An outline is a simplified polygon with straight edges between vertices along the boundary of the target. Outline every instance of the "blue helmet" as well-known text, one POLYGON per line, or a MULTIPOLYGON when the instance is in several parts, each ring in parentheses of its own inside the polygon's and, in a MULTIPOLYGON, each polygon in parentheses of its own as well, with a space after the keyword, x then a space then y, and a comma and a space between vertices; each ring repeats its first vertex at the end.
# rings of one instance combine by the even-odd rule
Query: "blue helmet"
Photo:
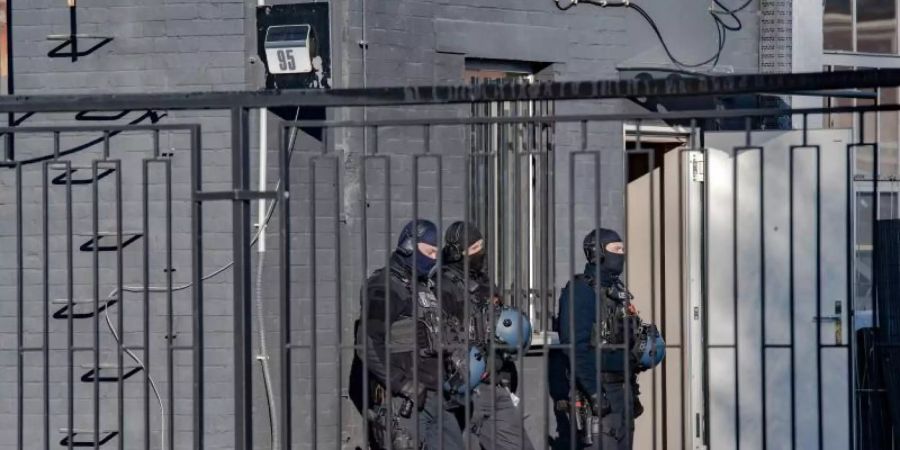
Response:
POLYGON ((445 380, 443 386, 444 390, 449 394, 456 395, 465 395, 467 390, 470 392, 480 384, 487 370, 487 359, 482 350, 477 345, 472 344, 467 353, 461 350, 454 351, 447 358, 445 365, 445 380), (468 384, 467 381, 465 371, 468 364, 468 384))
POLYGON ((499 344, 516 348, 514 349, 504 349, 505 352, 514 353, 519 349, 528 349, 531 343, 533 329, 530 321, 528 317, 518 309, 511 307, 505 307, 501 309, 495 325, 495 338, 499 344))
POLYGON ((643 324, 637 335, 637 339, 634 345, 632 352, 637 362, 637 370, 649 370, 662 362, 665 357, 666 346, 663 338, 655 325, 649 324, 643 324))

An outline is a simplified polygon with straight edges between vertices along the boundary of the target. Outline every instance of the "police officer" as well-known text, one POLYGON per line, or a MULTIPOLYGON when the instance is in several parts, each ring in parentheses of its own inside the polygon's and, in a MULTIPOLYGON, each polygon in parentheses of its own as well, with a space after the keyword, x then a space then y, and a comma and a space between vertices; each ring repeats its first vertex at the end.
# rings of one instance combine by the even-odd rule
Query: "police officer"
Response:
POLYGON ((367 279, 362 289, 362 301, 366 302, 365 336, 361 322, 357 322, 356 343, 366 347, 365 355, 357 348, 351 369, 350 396, 357 409, 369 420, 370 444, 377 448, 408 450, 420 448, 439 449, 438 439, 443 439, 443 449, 454 450, 463 448, 463 438, 453 415, 439 407, 440 383, 438 379, 438 362, 434 353, 427 348, 430 343, 424 322, 440 314, 429 276, 438 255, 438 239, 436 226, 426 219, 408 222, 402 231, 388 266, 377 270, 367 279), (369 404, 363 407, 361 389, 369 389, 369 404), (368 386, 363 386, 363 357, 366 362, 365 368, 368 372, 368 386), (413 359, 417 359, 417 380, 414 380, 413 359), (413 442, 417 425, 419 444, 413 442), (388 389, 393 396, 389 405, 387 401, 388 389), (387 355, 385 350, 388 343, 392 347, 387 355), (416 410, 420 421, 415 424, 416 410))
MULTIPOLYGON (((499 297, 486 272, 486 246, 482 234, 474 225, 456 221, 448 227, 445 237, 445 245, 442 252, 441 289, 445 308, 465 323, 470 323, 470 338, 487 351, 491 347, 489 341, 498 338, 495 342, 517 346, 531 337, 531 329, 522 326, 527 319, 515 310, 500 309, 499 297), (506 320, 508 330, 503 329, 501 317, 512 317, 506 320), (501 322, 500 329, 494 326, 497 321, 501 322), (468 302, 468 321, 465 316, 468 302), (516 338, 520 342, 508 342, 516 338), (513 339, 502 339, 512 335, 513 339)), ((512 351, 496 351, 494 358, 494 379, 486 375, 471 397, 471 424, 465 428, 473 449, 479 444, 486 449, 534 449, 522 426, 522 416, 517 397, 511 392, 515 390, 516 368, 510 356, 512 351)), ((456 413, 465 416, 461 406, 456 413)))
POLYGON ((560 297, 557 329, 561 344, 574 343, 574 356, 565 350, 552 356, 551 395, 557 400, 557 418, 559 441, 569 448, 570 424, 574 419, 584 432, 578 434, 578 440, 584 445, 599 437, 605 450, 628 450, 632 448, 634 420, 644 411, 638 399, 638 387, 635 374, 640 367, 631 350, 626 351, 623 344, 634 344, 642 327, 630 301, 632 297, 620 279, 625 260, 625 250, 621 238, 615 231, 601 228, 590 232, 584 239, 583 246, 587 261, 584 272, 575 277, 574 283, 568 283, 560 297), (603 348, 600 360, 602 388, 597 386, 598 365, 596 347, 601 344, 612 348, 603 348), (576 399, 568 398, 568 382, 575 383, 576 399), (576 358, 574 374, 568 372, 572 356, 576 358), (601 323, 596 321, 597 307, 601 308, 601 323), (571 409, 576 409, 576 418, 569 417, 571 409), (559 376, 567 378, 567 383, 560 383, 559 376), (597 431, 601 432, 598 437, 592 434, 597 431))

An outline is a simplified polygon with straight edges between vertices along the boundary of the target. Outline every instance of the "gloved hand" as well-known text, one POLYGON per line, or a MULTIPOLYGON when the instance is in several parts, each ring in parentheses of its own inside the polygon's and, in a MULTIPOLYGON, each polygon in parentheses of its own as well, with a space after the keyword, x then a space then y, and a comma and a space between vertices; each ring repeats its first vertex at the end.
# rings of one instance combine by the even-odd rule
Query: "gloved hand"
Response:
POLYGON ((636 381, 636 377, 633 377, 632 384, 633 410, 633 414, 634 418, 638 418, 642 415, 644 411, 644 407, 640 401, 640 390, 639 386, 636 381))
POLYGON ((412 408, 416 408, 421 411, 424 407, 426 395, 426 389, 422 384, 417 385, 410 381, 406 381, 396 393, 405 400, 399 412, 401 416, 408 418, 412 412, 412 408))
POLYGON ((603 417, 611 412, 611 406, 609 402, 605 396, 601 393, 595 393, 591 395, 591 402, 593 409, 595 415, 599 417, 603 417))

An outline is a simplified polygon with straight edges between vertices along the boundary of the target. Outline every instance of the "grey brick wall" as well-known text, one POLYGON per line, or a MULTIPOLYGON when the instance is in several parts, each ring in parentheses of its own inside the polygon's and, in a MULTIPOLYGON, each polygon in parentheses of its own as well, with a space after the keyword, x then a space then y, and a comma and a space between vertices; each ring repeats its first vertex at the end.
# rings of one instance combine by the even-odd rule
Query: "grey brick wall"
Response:
MULTIPOLYGON (((382 129, 378 143, 378 153, 390 154, 391 217, 386 217, 383 190, 387 174, 380 160, 365 157, 363 148, 373 151, 372 139, 364 144, 360 130, 334 130, 329 136, 331 158, 312 159, 320 144, 301 134, 291 169, 292 342, 303 344, 311 342, 312 306, 316 305, 316 404, 311 402, 311 355, 304 349, 293 350, 294 448, 316 448, 309 441, 315 417, 318 448, 335 448, 338 438, 346 448, 360 444, 360 419, 344 399, 351 352, 336 345, 351 342, 361 279, 385 261, 385 239, 393 243, 401 225, 413 215, 413 154, 424 151, 422 128, 382 129), (362 208, 367 208, 368 259, 361 258, 362 208), (368 161, 365 187, 361 182, 363 161, 368 161), (315 176, 315 199, 309 198, 315 176)), ((456 84, 462 82, 466 58, 521 60, 549 64, 539 77, 560 80, 614 78, 615 64, 626 55, 627 37, 624 11, 585 9, 571 15, 557 11, 550 0, 426 1, 333 2, 332 19, 333 72, 336 87, 362 86, 362 4, 366 4, 367 84, 371 86, 414 84, 456 84)), ((114 42, 77 62, 47 58, 47 35, 68 32, 67 10, 57 0, 16 1, 13 15, 17 93, 134 92, 241 89, 254 86, 254 72, 245 62, 255 47, 248 2, 219 0, 100 0, 79 2, 80 33, 113 35, 114 42)), ((569 192, 570 153, 581 147, 578 124, 559 124, 556 135, 555 250, 557 285, 569 276, 569 213, 575 220, 576 267, 581 265, 580 239, 593 225, 595 195, 602 195, 604 225, 620 228, 624 225, 622 136, 620 123, 590 126, 588 148, 601 150, 601 192, 595 192, 592 162, 579 160, 574 194, 569 192)), ((232 273, 227 271, 205 282, 206 436, 208 448, 233 448, 232 273)), ((431 151, 442 158, 442 204, 437 208, 436 161, 422 158, 419 164, 419 215, 448 224, 462 217, 466 200, 462 184, 466 131, 461 127, 437 127, 432 132, 431 151)), ((25 167, 26 346, 40 345, 43 327, 40 164, 25 167)), ((176 448, 191 448, 191 354, 177 353, 174 383, 165 376, 165 295, 151 294, 151 347, 147 355, 164 396, 175 389, 176 448)), ((0 343, 0 382, 6 390, 0 410, 0 448, 15 448, 15 318, 14 259, 0 261, 0 343)), ((162 149, 172 151, 175 286, 191 281, 188 137, 184 133, 161 134, 162 149)), ((206 189, 230 188, 229 119, 224 112, 172 112, 161 121, 197 123, 203 126, 204 175, 206 189)), ((141 159, 148 156, 152 140, 146 135, 114 137, 112 148, 123 160, 125 230, 141 228, 141 159)), ((262 278, 268 345, 278 395, 278 287, 277 229, 270 228, 262 278)), ((204 207, 205 274, 231 261, 231 205, 210 203, 204 207)), ((65 321, 51 321, 51 430, 66 427, 65 321)), ((51 189, 51 298, 65 297, 64 190, 56 185, 51 189)), ((163 183, 159 170, 152 175, 150 212, 151 286, 165 282, 163 183)), ((533 440, 539 445, 543 437, 543 373, 530 362, 523 386, 533 440)), ((138 375, 126 382, 126 449, 143 447, 142 384, 138 375)), ((9 253, 15 248, 13 172, 0 172, 0 246, 9 253)), ((141 318, 142 294, 130 293, 110 312, 113 319, 124 309, 126 344, 139 345, 145 335, 141 318)), ((36 354, 26 356, 26 421, 41 424, 41 362, 36 354)), ((469 107, 369 108, 368 118, 466 115, 469 107)), ((176 345, 191 344, 190 288, 173 294, 176 345)), ((254 366, 255 441, 260 449, 269 447, 267 410, 261 377, 254 366)), ((76 233, 90 233, 91 187, 78 185, 73 192, 76 233)), ((91 385, 75 381, 76 427, 91 427, 93 399, 91 385)), ((76 297, 93 296, 91 254, 75 252, 76 297)), ((125 250, 124 284, 142 284, 141 240, 125 250)), ((112 384, 101 386, 101 428, 116 429, 116 391, 112 384)), ((613 112, 622 107, 616 102, 558 104, 558 114, 613 112)), ((52 144, 48 138, 17 138, 18 157, 45 155, 52 144)), ((100 183, 102 229, 112 226, 114 185, 107 178, 100 183)), ((101 294, 115 287, 115 259, 105 254, 101 259, 101 294)), ((76 345, 90 345, 95 322, 84 319, 75 323, 76 345)), ((111 363, 116 345, 101 322, 101 360, 111 363)), ((44 440, 40 426, 27 426, 25 448, 41 448, 44 440)), ((276 131, 271 131, 269 186, 275 186, 276 131)), ((151 397, 152 446, 159 446, 158 409, 151 397)), ((72 123, 72 115, 33 117, 28 123, 72 123)), ((362 118, 361 109, 330 111, 330 118, 362 118)), ((99 146, 70 157, 83 163, 99 157, 99 146)), ((90 136, 64 136, 63 147, 79 144, 90 136)), ((91 353, 78 353, 75 365, 91 364, 91 353)), ((52 433, 52 447, 63 437, 52 433)), ((137 117, 133 112, 118 122, 137 117)))

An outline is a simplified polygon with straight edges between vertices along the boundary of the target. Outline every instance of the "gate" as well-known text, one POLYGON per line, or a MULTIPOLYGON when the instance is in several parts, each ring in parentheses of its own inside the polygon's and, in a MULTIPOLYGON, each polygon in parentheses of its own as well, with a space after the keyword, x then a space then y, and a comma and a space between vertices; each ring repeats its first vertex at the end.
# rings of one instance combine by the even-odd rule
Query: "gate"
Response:
POLYGON ((882 180, 879 139, 866 125, 898 105, 859 105, 792 110, 779 108, 622 113, 620 100, 636 97, 710 99, 761 94, 873 97, 864 90, 900 86, 900 70, 811 74, 732 76, 680 81, 624 81, 350 90, 0 98, 0 112, 34 117, 25 125, 5 129, 2 216, 7 257, 0 269, 6 282, 0 298, 7 333, 2 350, 10 409, 0 413, 6 448, 350 448, 364 446, 369 427, 347 399, 356 323, 361 312, 360 285, 374 270, 387 264, 401 226, 413 217, 433 219, 441 233, 454 220, 474 221, 484 231, 499 295, 531 316, 535 332, 530 350, 516 355, 520 445, 546 449, 578 434, 575 425, 559 427, 547 382, 554 353, 573 349, 559 342, 553 325, 562 288, 582 270, 581 238, 599 225, 621 230, 629 253, 626 278, 643 318, 659 325, 669 346, 664 364, 638 376, 645 411, 632 434, 638 448, 871 448, 871 423, 862 414, 876 396, 886 403, 891 396, 866 386, 856 368, 873 347, 857 345, 856 335, 877 326, 876 271, 864 269, 877 249, 875 225, 886 216, 881 205, 896 200, 892 182, 882 180), (251 108, 298 107, 298 119, 268 132, 268 183, 255 190, 251 108), (526 114, 471 114, 511 109, 478 106, 501 102, 540 102, 526 114), (304 107, 326 107, 329 120, 302 120, 304 107), (835 117, 849 118, 853 130, 819 129, 835 117), (349 120, 364 106, 369 120, 349 120))

